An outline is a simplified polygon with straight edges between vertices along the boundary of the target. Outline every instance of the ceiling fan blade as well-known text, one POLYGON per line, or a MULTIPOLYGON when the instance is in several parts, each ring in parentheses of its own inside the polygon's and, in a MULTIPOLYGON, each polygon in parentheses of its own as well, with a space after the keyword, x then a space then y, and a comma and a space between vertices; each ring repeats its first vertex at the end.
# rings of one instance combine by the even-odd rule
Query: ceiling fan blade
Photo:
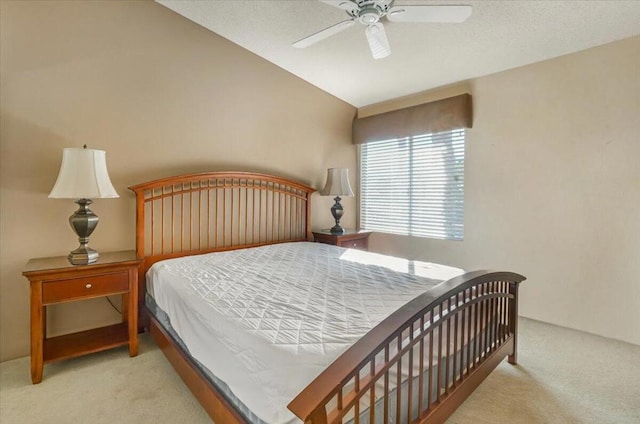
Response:
POLYGON ((305 48, 315 43, 338 33, 354 25, 355 21, 354 19, 350 19, 338 23, 313 34, 304 38, 293 43, 293 47, 300 48, 305 48))
POLYGON ((367 39, 368 40, 372 55, 374 59, 380 59, 389 56, 391 52, 386 33, 382 24, 380 23, 376 23, 367 27, 365 31, 367 39))
POLYGON ((335 7, 339 8, 348 12, 353 12, 357 10, 359 10, 359 6, 355 3, 353 1, 347 0, 319 0, 322 2, 335 7))
POLYGON ((391 8, 387 14, 387 18, 393 22, 407 22, 430 23, 460 23, 466 20, 471 15, 472 7, 467 5, 408 5, 406 6, 395 6, 391 8))

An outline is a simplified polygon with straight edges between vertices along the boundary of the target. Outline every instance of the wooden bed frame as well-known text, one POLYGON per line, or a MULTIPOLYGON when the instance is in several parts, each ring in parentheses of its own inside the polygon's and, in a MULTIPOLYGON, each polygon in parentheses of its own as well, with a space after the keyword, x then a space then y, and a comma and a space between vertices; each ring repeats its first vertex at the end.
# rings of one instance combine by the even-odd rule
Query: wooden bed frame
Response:
MULTIPOLYGON (((442 423, 456 409, 506 356, 511 364, 516 364, 518 300, 518 285, 525 277, 511 272, 473 271, 447 281, 424 293, 392 314, 341 355, 299 394, 287 407, 306 424, 361 422, 361 412, 369 410, 367 422, 395 422, 420 423, 442 423)), ((145 297, 145 273, 153 263, 167 258, 286 242, 311 240, 310 198, 314 188, 283 178, 249 172, 211 172, 170 177, 130 187, 136 193, 136 251, 144 260, 139 281, 141 303, 145 297)), ((141 321, 145 325, 176 370, 216 424, 246 422, 245 418, 209 380, 177 343, 141 304, 141 321)))

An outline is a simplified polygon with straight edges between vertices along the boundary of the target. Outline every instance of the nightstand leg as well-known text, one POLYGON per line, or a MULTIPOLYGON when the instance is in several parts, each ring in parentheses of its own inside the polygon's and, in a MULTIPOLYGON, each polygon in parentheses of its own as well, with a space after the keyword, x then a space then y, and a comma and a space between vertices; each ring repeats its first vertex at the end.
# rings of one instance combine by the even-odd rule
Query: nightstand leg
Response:
POLYGON ((127 296, 129 301, 128 310, 129 353, 131 357, 138 355, 138 312, 137 308, 138 298, 137 294, 138 280, 138 269, 133 269, 129 271, 129 292, 127 296))
POLYGON ((42 304, 42 281, 35 281, 30 286, 31 290, 30 294, 31 314, 31 376, 33 385, 42 382, 43 368, 43 353, 44 331, 45 326, 44 321, 46 317, 44 312, 45 310, 42 304))

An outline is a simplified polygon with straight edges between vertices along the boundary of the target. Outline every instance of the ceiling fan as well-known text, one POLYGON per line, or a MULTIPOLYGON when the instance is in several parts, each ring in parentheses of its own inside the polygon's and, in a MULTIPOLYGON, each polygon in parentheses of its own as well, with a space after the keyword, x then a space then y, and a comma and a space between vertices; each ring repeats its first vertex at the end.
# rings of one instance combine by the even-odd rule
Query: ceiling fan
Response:
POLYGON ((394 5, 394 0, 319 0, 325 3, 344 10, 349 18, 295 42, 293 46, 297 48, 304 48, 340 32, 354 25, 357 21, 366 26, 365 32, 373 58, 380 59, 388 56, 391 51, 382 20, 385 18, 392 22, 441 23, 459 23, 465 21, 471 14, 471 6, 465 5, 394 5))

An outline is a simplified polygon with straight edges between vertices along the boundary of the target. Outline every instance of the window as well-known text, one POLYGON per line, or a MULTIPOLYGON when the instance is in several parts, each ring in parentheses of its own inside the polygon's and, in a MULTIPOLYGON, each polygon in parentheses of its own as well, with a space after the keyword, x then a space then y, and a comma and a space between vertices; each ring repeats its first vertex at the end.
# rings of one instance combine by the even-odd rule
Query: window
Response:
POLYGON ((463 240, 464 186, 464 160, 465 128, 447 131, 410 137, 370 142, 361 144, 360 157, 360 188, 361 192, 360 213, 360 226, 365 229, 382 232, 440 239, 463 240))

